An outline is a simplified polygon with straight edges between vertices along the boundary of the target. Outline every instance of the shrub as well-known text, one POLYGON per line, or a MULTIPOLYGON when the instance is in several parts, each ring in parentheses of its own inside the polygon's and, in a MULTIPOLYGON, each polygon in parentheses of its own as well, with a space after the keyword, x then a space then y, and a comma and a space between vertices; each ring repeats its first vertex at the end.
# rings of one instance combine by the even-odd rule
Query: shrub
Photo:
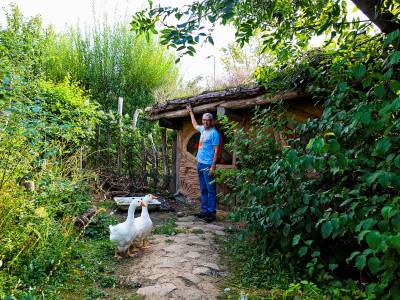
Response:
MULTIPOLYGON (((324 105, 324 112, 320 120, 310 120, 296 127, 294 139, 287 138, 288 146, 277 145, 271 131, 281 131, 286 121, 278 108, 272 108, 256 113, 250 131, 236 130, 237 138, 233 139, 232 149, 236 149, 239 160, 239 169, 222 175, 224 180, 231 184, 234 196, 242 202, 238 213, 247 224, 248 235, 259 245, 263 245, 263 253, 279 252, 294 270, 307 270, 308 276, 323 282, 329 282, 338 278, 343 282, 347 279, 357 280, 365 289, 368 297, 395 298, 399 295, 398 259, 400 254, 398 246, 400 213, 398 204, 400 181, 399 131, 400 127, 399 114, 400 110, 398 72, 398 51, 390 47, 391 42, 399 36, 399 30, 397 34, 380 41, 364 41, 363 47, 354 51, 350 48, 332 53, 322 53, 320 62, 300 61, 294 71, 301 70, 300 74, 291 73, 290 82, 299 77, 300 85, 324 105)), ((274 72, 260 72, 258 79, 268 87, 274 72)), ((226 123, 226 127, 233 135, 235 123, 226 123)), ((290 68, 283 71, 290 73, 290 68)))

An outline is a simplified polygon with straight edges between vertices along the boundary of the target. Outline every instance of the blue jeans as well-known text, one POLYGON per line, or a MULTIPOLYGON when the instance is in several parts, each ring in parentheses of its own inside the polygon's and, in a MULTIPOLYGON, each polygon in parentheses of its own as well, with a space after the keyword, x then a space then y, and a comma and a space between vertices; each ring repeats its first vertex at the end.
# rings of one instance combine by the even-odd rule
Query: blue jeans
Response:
POLYGON ((198 163, 198 171, 199 179, 201 194, 201 208, 200 213, 207 213, 207 212, 215 214, 216 210, 216 188, 215 179, 213 176, 209 176, 209 170, 212 166, 207 164, 198 163))

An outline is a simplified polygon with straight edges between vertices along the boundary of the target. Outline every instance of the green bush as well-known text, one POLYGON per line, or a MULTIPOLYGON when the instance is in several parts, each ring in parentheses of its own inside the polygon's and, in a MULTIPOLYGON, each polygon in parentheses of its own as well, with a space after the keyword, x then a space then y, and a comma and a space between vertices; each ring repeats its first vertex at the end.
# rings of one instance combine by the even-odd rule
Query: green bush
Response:
POLYGON ((163 94, 164 98, 174 91, 178 74, 178 70, 174 63, 174 56, 167 51, 165 47, 158 44, 157 39, 153 36, 148 40, 142 36, 138 36, 131 31, 124 21, 112 26, 103 21, 96 24, 91 28, 87 28, 83 34, 78 28, 71 28, 67 33, 59 34, 49 31, 48 44, 45 50, 44 68, 46 76, 52 80, 63 81, 66 76, 70 75, 73 80, 78 82, 92 93, 95 100, 100 103, 105 111, 116 110, 118 97, 124 97, 124 111, 132 115, 136 108, 143 108, 155 102, 154 93, 163 94))
MULTIPOLYGON (((356 280, 371 298, 399 298, 399 268, 397 262, 400 258, 399 244, 400 198, 400 118, 399 51, 390 46, 399 36, 397 31, 384 39, 378 40, 363 40, 363 46, 354 51, 351 47, 333 52, 321 53, 319 62, 311 63, 307 60, 299 60, 291 74, 289 68, 277 65, 291 75, 288 84, 298 79, 297 83, 325 107, 321 119, 310 120, 297 126, 294 132, 283 130, 287 124, 287 119, 281 112, 283 108, 275 107, 256 113, 249 131, 237 130, 231 147, 239 157, 239 169, 223 174, 221 178, 230 184, 233 190, 231 196, 239 199, 241 207, 237 212, 246 223, 249 236, 259 245, 263 245, 262 253, 279 252, 294 271, 305 270, 309 276, 321 282, 339 282, 342 287, 347 279, 356 280), (288 146, 278 145, 274 138, 273 131, 281 131, 289 142, 288 146), (294 133, 298 138, 288 138, 294 133)), ((258 78, 268 88, 276 73, 259 71, 258 78)), ((235 123, 226 123, 226 128, 234 133, 235 123)))

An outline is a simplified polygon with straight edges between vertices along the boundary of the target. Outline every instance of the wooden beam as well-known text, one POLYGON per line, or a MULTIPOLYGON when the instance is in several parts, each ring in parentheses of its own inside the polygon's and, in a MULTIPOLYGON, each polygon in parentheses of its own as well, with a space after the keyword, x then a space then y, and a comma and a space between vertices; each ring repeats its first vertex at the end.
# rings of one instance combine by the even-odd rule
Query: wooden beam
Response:
MULTIPOLYGON (((180 118, 185 117, 190 118, 189 114, 186 109, 179 109, 181 110, 174 111, 170 111, 163 113, 162 113, 155 115, 150 115, 148 118, 151 120, 158 120, 162 118, 172 119, 173 118, 180 118)), ((194 114, 199 114, 212 111, 216 111, 216 107, 221 104, 225 102, 223 101, 217 101, 219 102, 210 103, 193 107, 193 110, 194 114)))
POLYGON ((259 106, 270 104, 276 102, 280 100, 289 100, 307 97, 305 96, 307 95, 300 91, 291 91, 293 92, 280 93, 271 98, 266 98, 264 95, 253 98, 241 100, 231 101, 221 104, 221 108, 222 107, 233 109, 242 109, 254 107, 258 105, 261 105, 259 106))
POLYGON ((178 130, 182 129, 182 125, 181 122, 175 122, 177 121, 172 122, 172 121, 166 118, 160 118, 159 121, 159 126, 162 127, 171 129, 178 130))
MULTIPOLYGON (((223 107, 229 109, 241 109, 252 108, 258 105, 262 106, 276 102, 282 99, 286 101, 296 99, 303 99, 308 96, 301 91, 297 90, 298 91, 284 92, 280 93, 271 98, 267 98, 263 95, 251 98, 246 99, 232 100, 223 100, 192 107, 195 114, 199 114, 211 111, 216 111, 218 106, 223 107)), ((148 119, 153 120, 158 120, 162 118, 171 119, 175 118, 190 117, 185 108, 173 111, 169 111, 162 113, 149 114, 148 119)))

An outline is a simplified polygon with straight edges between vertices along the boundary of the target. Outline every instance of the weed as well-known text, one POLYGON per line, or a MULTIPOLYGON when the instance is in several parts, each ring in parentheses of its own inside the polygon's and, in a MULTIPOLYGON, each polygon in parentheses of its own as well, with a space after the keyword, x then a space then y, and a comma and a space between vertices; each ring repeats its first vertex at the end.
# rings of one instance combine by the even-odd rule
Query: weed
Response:
POLYGON ((90 288, 86 290, 85 289, 84 296, 84 300, 104 298, 103 297, 108 297, 108 293, 102 290, 95 288, 90 288))
POLYGON ((153 233, 156 234, 164 234, 169 236, 174 235, 185 232, 186 231, 182 229, 177 227, 176 222, 176 217, 172 217, 168 219, 161 225, 156 226, 153 230, 153 233))
POLYGON ((203 230, 199 228, 194 228, 196 229, 192 229, 191 232, 191 233, 196 234, 204 234, 205 233, 204 230, 203 230))

